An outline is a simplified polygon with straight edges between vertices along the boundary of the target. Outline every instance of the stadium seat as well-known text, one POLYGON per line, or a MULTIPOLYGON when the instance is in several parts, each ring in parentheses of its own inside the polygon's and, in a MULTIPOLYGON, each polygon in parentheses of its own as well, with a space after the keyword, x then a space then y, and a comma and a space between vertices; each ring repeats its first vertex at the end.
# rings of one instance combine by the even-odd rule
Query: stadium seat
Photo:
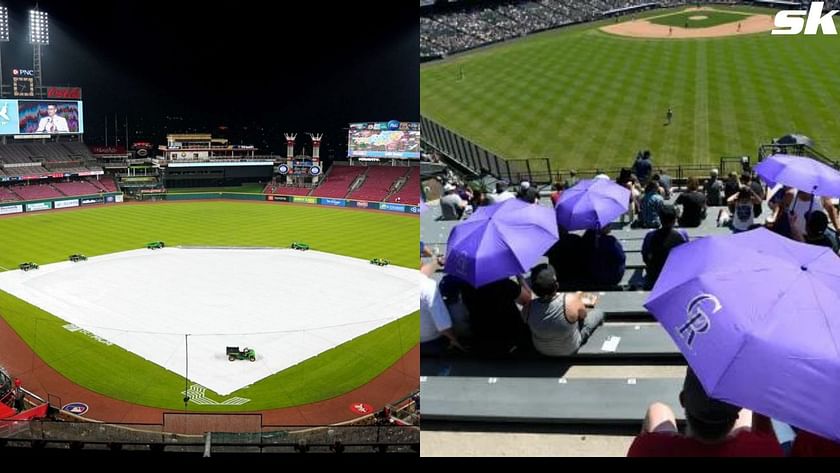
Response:
MULTIPOLYGON (((683 378, 623 378, 615 379, 593 378, 544 378, 510 377, 491 378, 485 377, 445 377, 430 376, 421 378, 422 411, 424 420, 582 424, 616 424, 631 423, 640 425, 649 404, 655 399, 673 406, 680 406, 678 397, 683 385, 683 378)), ((684 420, 683 409, 675 409, 679 420, 684 420)))

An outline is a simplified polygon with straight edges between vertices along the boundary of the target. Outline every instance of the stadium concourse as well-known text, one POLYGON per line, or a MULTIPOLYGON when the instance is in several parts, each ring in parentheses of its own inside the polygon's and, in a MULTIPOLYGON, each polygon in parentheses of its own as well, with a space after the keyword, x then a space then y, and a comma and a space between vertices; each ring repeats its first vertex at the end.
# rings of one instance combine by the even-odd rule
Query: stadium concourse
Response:
MULTIPOLYGON (((763 236, 763 226, 789 238, 831 248, 827 264, 837 264, 836 201, 823 200, 826 211, 810 213, 805 234, 783 228, 784 217, 779 202, 796 207, 800 196, 777 184, 769 188, 754 172, 721 180, 703 176, 688 179, 688 187, 669 184, 662 176, 650 174, 646 193, 633 174, 626 174, 617 180, 631 183, 630 210, 604 225, 611 230, 603 242, 617 241, 621 258, 586 259, 612 252, 590 253, 584 243, 573 247, 561 227, 559 239, 538 262, 556 265, 556 274, 529 264, 533 271, 477 287, 452 275, 473 264, 479 268, 480 252, 464 264, 465 233, 485 236, 477 249, 489 241, 500 241, 516 255, 512 233, 503 233, 501 216, 482 233, 478 222, 466 226, 456 239, 453 233, 479 212, 481 221, 500 215, 504 206, 517 199, 550 209, 577 183, 569 182, 536 190, 527 181, 515 185, 489 177, 469 182, 450 171, 447 176, 423 183, 428 200, 421 215, 421 247, 425 271, 439 286, 434 291, 442 297, 452 326, 430 337, 436 329, 428 308, 421 303, 421 369, 421 390, 425 404, 421 449, 422 456, 625 456, 639 433, 646 410, 656 401, 670 406, 680 427, 686 419, 679 397, 691 370, 673 337, 646 308, 657 275, 670 251, 678 251, 681 244, 734 234, 763 236), (564 352, 543 337, 552 337, 531 319, 547 274, 562 292, 586 291, 580 301, 588 307, 587 319, 603 317, 603 321, 582 344, 564 352), (667 232, 671 221, 675 223, 675 241, 657 247, 655 232, 667 232), (597 281, 598 275, 608 271, 605 265, 621 271, 619 282, 597 281), (529 311, 526 324, 519 310, 527 306, 529 311), (655 225, 644 220, 656 215, 655 225), (824 225, 812 228, 812 219, 824 225), (594 307, 586 299, 595 295, 594 307)), ((794 435, 789 426, 772 421, 781 446, 789 449, 794 435)), ((584 182, 587 186, 602 179, 613 186, 617 176, 602 175, 584 182)), ((538 230, 523 238, 535 246, 540 239, 538 230)), ((510 215, 513 226, 529 223, 510 215)), ((818 198, 813 209, 823 209, 818 198)), ((524 206, 513 213, 526 213, 524 206)))

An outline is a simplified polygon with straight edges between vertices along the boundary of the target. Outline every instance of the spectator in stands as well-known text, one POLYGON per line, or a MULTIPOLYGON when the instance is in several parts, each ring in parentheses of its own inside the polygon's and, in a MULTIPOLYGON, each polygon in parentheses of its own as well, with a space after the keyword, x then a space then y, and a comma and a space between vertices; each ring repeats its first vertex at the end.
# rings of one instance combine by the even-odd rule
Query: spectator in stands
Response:
POLYGON ((639 223, 642 228, 659 228, 660 225, 659 212, 664 204, 664 199, 659 193, 659 187, 656 181, 651 180, 645 187, 645 192, 641 199, 640 208, 640 218, 639 223))
POLYGON ((832 249, 836 254, 837 250, 837 242, 832 232, 828 231, 828 217, 823 211, 812 211, 807 214, 806 220, 806 234, 799 233, 798 228, 795 224, 791 227, 793 239, 814 245, 827 247, 832 249))
POLYGON ((446 275, 441 280, 439 284, 439 290, 450 316, 452 323, 452 330, 458 339, 465 339, 472 336, 469 319, 469 312, 461 296, 461 292, 464 284, 461 280, 454 276, 450 275, 446 275))
POLYGON ((743 456, 780 457, 784 455, 777 441, 769 418, 753 412, 751 422, 745 412, 739 416, 740 408, 709 397, 693 372, 689 367, 679 399, 685 411, 687 427, 685 435, 678 432, 674 413, 669 406, 656 402, 649 407, 644 420, 641 434, 635 438, 628 452, 628 457, 724 457, 743 456))
POLYGON ((532 269, 531 276, 535 298, 522 309, 523 318, 530 328, 533 344, 538 352, 547 356, 566 356, 574 354, 603 321, 604 315, 602 311, 588 311, 579 293, 565 293, 560 291, 554 268, 547 264, 541 264, 532 269))
POLYGON ((706 202, 708 206, 719 206, 723 205, 722 195, 723 191, 723 183, 718 178, 718 169, 712 169, 710 173, 710 177, 705 186, 706 198, 706 202))
POLYGON ((559 200, 562 194, 565 189, 564 183, 558 182, 553 183, 553 190, 550 195, 550 198, 552 203, 552 207, 556 207, 559 200))
POLYGON ((558 225, 559 240, 545 253, 552 267, 561 269, 560 274, 557 274, 558 283, 560 284, 560 289, 565 291, 578 289, 586 280, 586 272, 581 270, 585 264, 582 236, 569 232, 563 227, 558 225))
POLYGON ((625 272, 626 256, 622 245, 614 236, 610 235, 610 228, 606 227, 599 230, 587 230, 582 237, 582 253, 586 264, 587 288, 604 288, 618 286, 625 272))
POLYGON ((421 353, 427 355, 438 355, 451 348, 463 349, 452 329, 452 321, 449 313, 438 289, 438 285, 432 277, 440 264, 436 261, 420 266, 420 307, 421 319, 420 323, 421 329, 420 339, 421 345, 421 353))
POLYGON ((671 193, 672 184, 672 180, 671 176, 667 175, 664 169, 659 168, 657 174, 654 178, 658 181, 660 186, 663 190, 663 194, 662 194, 665 199, 670 199, 671 193))
POLYGON ((524 305, 531 300, 531 292, 523 278, 519 276, 517 282, 507 278, 476 288, 462 282, 461 295, 469 313, 471 329, 475 348, 479 351, 490 356, 506 355, 519 351, 526 351, 530 349, 530 339, 527 326, 523 323, 518 305, 524 305))
POLYGON ((760 204, 761 200, 748 186, 742 186, 738 193, 734 194, 727 199, 727 203, 731 214, 722 212, 719 216, 719 225, 729 225, 735 233, 746 231, 755 227, 754 220, 754 213, 753 208, 756 203, 760 204))
POLYGON ((512 198, 516 198, 516 194, 507 190, 508 186, 508 183, 504 181, 497 181, 496 184, 496 194, 492 196, 491 201, 494 204, 503 202, 512 198))
POLYGON ((740 189, 740 184, 739 184, 737 175, 735 172, 731 172, 728 174, 728 178, 724 186, 724 200, 728 201, 731 196, 738 193, 740 189))
POLYGON ((578 180, 577 175, 577 173, 575 169, 571 169, 569 172, 569 178, 563 183, 565 184, 564 189, 568 189, 572 187, 577 184, 578 180))
POLYGON ((650 151, 647 150, 638 154, 632 168, 633 172, 639 181, 643 186, 647 186, 649 179, 650 181, 653 166, 650 155, 650 151))
POLYGON ((440 200, 441 211, 443 220, 460 220, 463 214, 467 204, 456 192, 456 188, 454 185, 447 183, 444 187, 444 195, 440 200))
POLYGON ((699 226, 706 216, 706 197, 698 189, 698 180, 694 177, 689 177, 687 181, 687 191, 679 195, 674 203, 682 207, 682 212, 679 218, 679 225, 682 227, 695 227, 699 226))
POLYGON ((689 241, 689 237, 685 230, 678 230, 674 228, 676 221, 676 209, 671 205, 667 204, 661 207, 659 215, 662 227, 648 232, 644 239, 642 247, 642 256, 646 266, 645 290, 652 289, 662 270, 669 254, 673 248, 689 241))
POLYGON ((536 203, 539 199, 539 193, 536 188, 530 188, 526 189, 520 193, 519 198, 524 201, 532 204, 536 203))
POLYGON ((15 378, 14 383, 14 395, 13 408, 19 412, 25 411, 25 393, 23 390, 21 381, 19 378, 15 378))
POLYGON ((784 197, 785 207, 791 214, 791 225, 797 227, 798 232, 803 235, 805 231, 806 214, 812 211, 826 211, 829 220, 834 226, 836 230, 840 230, 836 209, 832 203, 830 198, 817 196, 801 191, 797 191, 791 188, 784 197))
MULTIPOLYGON (((754 179, 750 172, 744 172, 741 176, 741 186, 747 186, 759 197, 760 201, 764 200, 765 196, 763 187, 757 179, 754 179)), ((755 218, 759 217, 763 211, 761 202, 753 205, 753 214, 755 218)))

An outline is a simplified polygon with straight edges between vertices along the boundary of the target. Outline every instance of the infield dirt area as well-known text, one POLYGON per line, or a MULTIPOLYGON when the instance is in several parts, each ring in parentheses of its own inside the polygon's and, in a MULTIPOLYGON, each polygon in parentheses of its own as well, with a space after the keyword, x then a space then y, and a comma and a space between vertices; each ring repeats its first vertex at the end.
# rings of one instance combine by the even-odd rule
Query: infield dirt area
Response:
MULTIPOLYGON (((748 17, 741 21, 728 23, 704 28, 686 28, 656 24, 644 19, 618 23, 600 28, 601 31, 615 35, 640 38, 708 38, 752 34, 773 30, 775 21, 771 15, 756 14, 748 17)), ((698 16, 703 16, 702 12, 716 10, 703 8, 697 9, 690 9, 698 11, 698 16)))

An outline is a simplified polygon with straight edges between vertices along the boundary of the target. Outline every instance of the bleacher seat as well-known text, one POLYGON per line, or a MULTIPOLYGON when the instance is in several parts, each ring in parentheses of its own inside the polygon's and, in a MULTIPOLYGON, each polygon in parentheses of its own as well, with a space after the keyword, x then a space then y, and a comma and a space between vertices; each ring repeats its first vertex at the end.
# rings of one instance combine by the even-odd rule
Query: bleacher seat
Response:
POLYGON ((409 169, 404 167, 386 166, 368 166, 364 183, 347 197, 351 199, 371 201, 383 201, 390 193, 395 181, 404 175, 409 169))
POLYGON ((333 165, 330 169, 324 181, 312 192, 312 196, 332 198, 344 198, 347 194, 351 185, 367 168, 360 166, 351 166, 333 165))
POLYGON ((101 192, 101 190, 89 182, 85 181, 72 181, 70 182, 53 183, 52 186, 65 195, 70 196, 86 195, 97 194, 101 192))
POLYGON ((419 166, 412 166, 409 172, 408 177, 402 188, 384 200, 390 202, 401 203, 408 205, 419 205, 420 179, 420 170, 419 166))
MULTIPOLYGON (((422 411, 424 420, 582 424, 617 424, 632 423, 639 426, 649 404, 655 399, 673 406, 679 406, 679 395, 683 382, 683 378, 621 378, 615 379, 593 378, 470 377, 437 376, 421 376, 422 411)), ((683 409, 674 411, 680 420, 684 420, 683 409)))

